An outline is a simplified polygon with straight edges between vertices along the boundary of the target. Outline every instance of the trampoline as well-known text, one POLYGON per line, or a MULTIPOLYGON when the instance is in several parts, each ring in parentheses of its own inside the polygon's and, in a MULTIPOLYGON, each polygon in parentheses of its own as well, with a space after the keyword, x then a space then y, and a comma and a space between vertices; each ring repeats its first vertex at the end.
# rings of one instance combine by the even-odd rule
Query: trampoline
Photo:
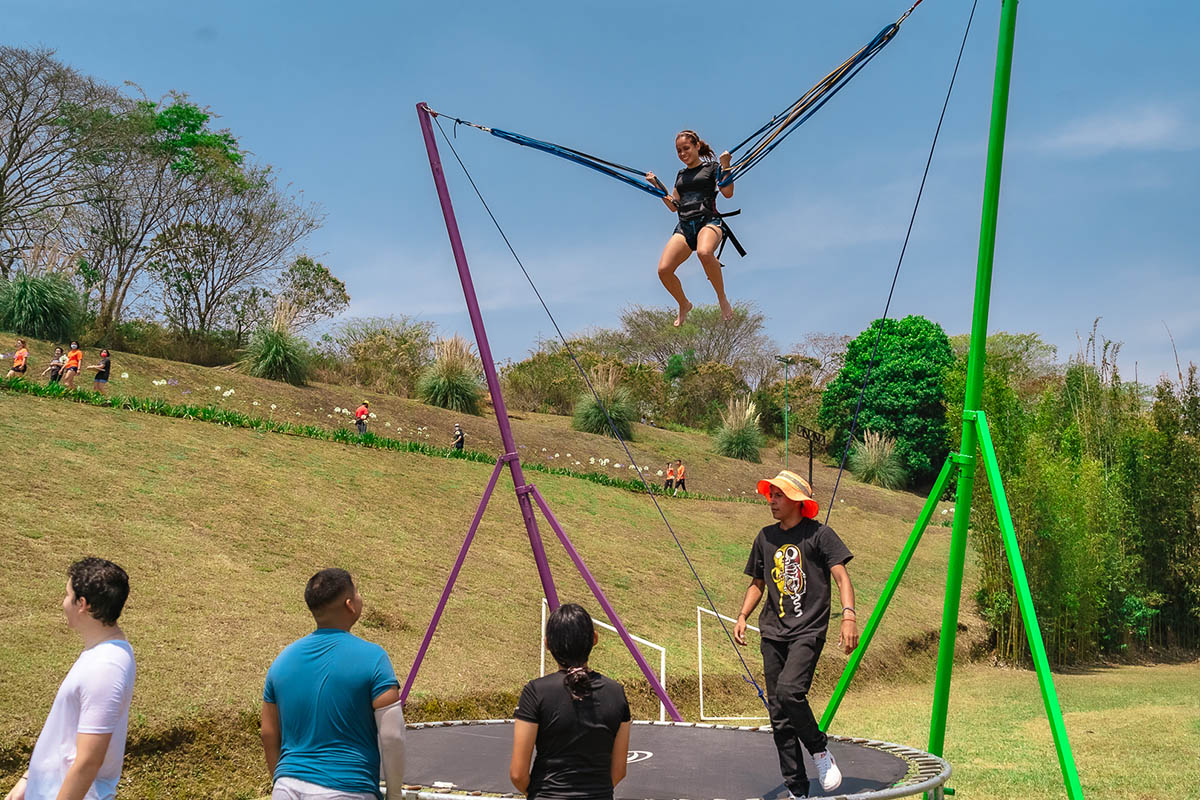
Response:
MULTIPOLYGON (((738 727, 692 723, 634 721, 631 734, 627 776, 615 789, 614 800, 747 800, 751 798, 778 800, 788 797, 780 775, 777 754, 769 727, 738 727)), ((512 744, 512 719, 421 723, 409 725, 406 736, 406 779, 401 796, 406 800, 455 800, 483 796, 520 797, 507 780, 512 744)), ((942 787, 952 772, 949 764, 939 757, 905 746, 880 741, 829 735, 829 747, 843 773, 843 784, 832 794, 822 792, 812 761, 805 755, 810 798, 827 797, 849 800, 881 800, 927 793, 935 800, 943 798, 942 787)))

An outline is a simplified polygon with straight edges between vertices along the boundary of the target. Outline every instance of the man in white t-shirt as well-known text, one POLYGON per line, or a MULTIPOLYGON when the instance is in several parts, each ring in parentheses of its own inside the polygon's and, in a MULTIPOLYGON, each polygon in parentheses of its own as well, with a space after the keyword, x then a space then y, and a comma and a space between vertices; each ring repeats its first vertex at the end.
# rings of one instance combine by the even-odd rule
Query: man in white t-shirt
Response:
POLYGON ((122 568, 102 558, 85 558, 70 566, 63 605, 67 625, 81 635, 85 647, 61 684, 31 757, 28 770, 7 795, 5 800, 110 800, 114 798, 121 771, 136 670, 132 648, 116 623, 129 593, 128 576, 122 568))

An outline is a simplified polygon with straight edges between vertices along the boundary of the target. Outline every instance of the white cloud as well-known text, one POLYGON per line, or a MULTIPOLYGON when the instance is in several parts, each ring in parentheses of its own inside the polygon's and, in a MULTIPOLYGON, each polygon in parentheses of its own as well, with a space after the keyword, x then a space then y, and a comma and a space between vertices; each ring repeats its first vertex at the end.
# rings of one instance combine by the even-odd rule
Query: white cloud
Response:
POLYGON ((1118 151, 1178 151, 1194 149, 1200 144, 1197 127, 1181 109, 1172 106, 1147 104, 1142 106, 1123 110, 1111 110, 1086 116, 1070 123, 1040 140, 1037 144, 1039 150, 1060 155, 1087 157, 1118 151))

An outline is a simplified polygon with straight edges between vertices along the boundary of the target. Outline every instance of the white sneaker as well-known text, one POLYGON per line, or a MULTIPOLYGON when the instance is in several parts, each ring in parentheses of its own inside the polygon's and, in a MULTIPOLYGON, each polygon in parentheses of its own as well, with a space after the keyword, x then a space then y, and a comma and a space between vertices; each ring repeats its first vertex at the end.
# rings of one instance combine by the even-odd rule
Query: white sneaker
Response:
POLYGON ((826 751, 813 754, 813 760, 818 772, 818 778, 823 790, 827 792, 838 788, 842 782, 842 774, 830 752, 826 751))
POLYGON ((799 795, 795 795, 790 789, 788 792, 788 800, 807 800, 807 794, 799 795))

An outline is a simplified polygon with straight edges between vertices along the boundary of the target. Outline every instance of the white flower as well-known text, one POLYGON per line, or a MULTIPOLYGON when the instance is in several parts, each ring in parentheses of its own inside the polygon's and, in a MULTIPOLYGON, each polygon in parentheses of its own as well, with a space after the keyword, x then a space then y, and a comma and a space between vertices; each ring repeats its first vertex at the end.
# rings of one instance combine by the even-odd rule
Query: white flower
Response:
MULTIPOLYGON (((271 410, 276 410, 277 408, 277 404, 272 403, 270 406, 271 410)), ((296 413, 299 414, 299 412, 296 413)))
POLYGON ((546 447, 542 447, 541 450, 541 452, 546 452, 547 450, 547 448, 546 447))
POLYGON ((571 453, 567 453, 566 456, 566 458, 571 458, 572 456, 572 454, 571 453))
POLYGON ((376 414, 372 412, 368 415, 370 419, 376 419, 376 414))
POLYGON ((260 405, 259 401, 255 400, 256 401, 252 401, 252 405, 254 406, 258 406, 260 405))
POLYGON ((947 509, 943 509, 941 512, 942 515, 945 515, 949 512, 948 511, 947 509))
POLYGON ((554 453, 553 458, 557 458, 559 457, 559 453, 555 452, 557 453, 554 453))
POLYGON ((616 463, 615 465, 614 463, 614 468, 620 469, 621 467, 622 469, 622 464, 620 463, 616 463))
POLYGON ((234 393, 234 389, 229 389, 222 393, 223 398, 224 397, 228 397, 234 393))
POLYGON ((663 472, 662 470, 658 470, 656 474, 656 475, 660 477, 663 476, 663 472))
POLYGON ((228 390, 228 394, 231 395, 235 394, 235 390, 232 388, 231 388, 228 390))
POLYGON ((120 377, 123 379, 128 379, 129 375, 127 372, 123 372, 120 377))
POLYGON ((331 419, 332 419, 333 415, 331 414, 327 414, 327 417, 331 419))
POLYGON ((596 462, 594 457, 589 457, 589 464, 593 464, 593 466, 596 462))
POLYGON ((333 413, 341 413, 341 408, 339 407, 335 407, 333 411, 335 412, 333 413))
POLYGON ((385 422, 385 426, 387 427, 391 427, 391 423, 389 422, 385 422))
POLYGON ((302 413, 298 411, 296 412, 295 412, 297 416, 300 416, 301 414, 302 413))
POLYGON ((221 386, 217 385, 218 386, 214 386, 214 390, 217 391, 221 391, 221 386))

